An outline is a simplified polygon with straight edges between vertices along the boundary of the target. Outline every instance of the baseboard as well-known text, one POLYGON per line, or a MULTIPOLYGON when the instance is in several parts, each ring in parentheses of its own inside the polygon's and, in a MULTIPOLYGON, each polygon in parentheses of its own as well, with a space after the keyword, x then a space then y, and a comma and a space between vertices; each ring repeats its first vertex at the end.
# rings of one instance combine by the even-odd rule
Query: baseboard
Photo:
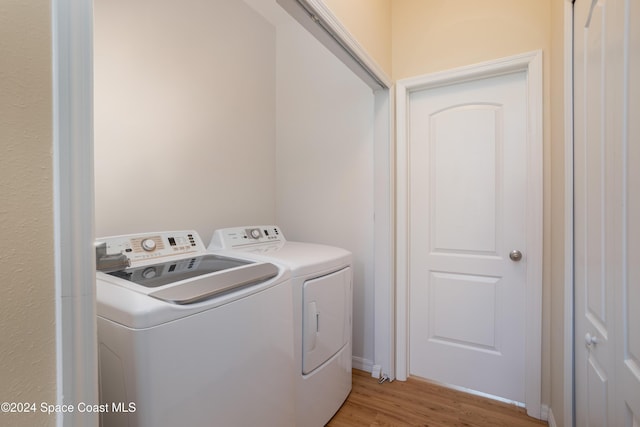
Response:
POLYGON ((356 369, 371 373, 373 368, 373 361, 359 357, 355 356, 352 356, 352 366, 355 370, 356 369))
POLYGON ((557 427, 557 424, 553 415, 552 409, 550 408, 548 408, 548 419, 547 417, 548 425, 551 427, 557 427))
POLYGON ((549 406, 545 404, 541 404, 541 410, 540 419, 544 421, 548 421, 550 408, 549 407, 549 406))

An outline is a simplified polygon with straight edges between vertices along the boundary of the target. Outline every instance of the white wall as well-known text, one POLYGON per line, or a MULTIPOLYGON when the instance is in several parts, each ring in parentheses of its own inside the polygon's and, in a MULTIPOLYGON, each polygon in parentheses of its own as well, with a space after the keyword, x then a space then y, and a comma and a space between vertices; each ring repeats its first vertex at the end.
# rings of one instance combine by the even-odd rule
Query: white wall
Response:
POLYGON ((373 362, 373 148, 374 95, 371 89, 333 55, 296 23, 291 21, 287 24, 280 24, 277 29, 277 158, 276 180, 277 196, 276 219, 288 239, 323 243, 343 247, 353 252, 355 261, 354 280, 353 355, 367 363, 373 362))
POLYGON ((272 25, 240 0, 136 0, 95 0, 95 136, 96 236, 102 236, 149 231, 194 228, 207 243, 215 228, 245 224, 275 222, 275 32, 272 25))
POLYGON ((353 355, 371 363, 373 359, 373 138, 374 94, 363 82, 273 2, 248 0, 257 11, 237 0, 162 0, 95 0, 95 110, 96 236, 194 227, 207 242, 215 228, 252 224, 279 224, 288 239, 332 244, 353 251, 355 260, 353 355))

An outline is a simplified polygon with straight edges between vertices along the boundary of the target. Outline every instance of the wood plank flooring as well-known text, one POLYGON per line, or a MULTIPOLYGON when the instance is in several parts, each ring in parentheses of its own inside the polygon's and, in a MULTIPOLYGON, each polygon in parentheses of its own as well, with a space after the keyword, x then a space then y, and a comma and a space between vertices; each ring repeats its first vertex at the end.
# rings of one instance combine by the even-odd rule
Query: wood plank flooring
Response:
POLYGON ((353 385, 351 393, 341 408, 326 426, 331 427, 378 426, 412 426, 433 427, 437 426, 510 427, 523 427, 546 426, 547 423, 527 416, 525 410, 516 406, 457 391, 432 384, 423 380, 411 378, 406 382, 398 381, 380 384, 366 372, 353 369, 353 385))

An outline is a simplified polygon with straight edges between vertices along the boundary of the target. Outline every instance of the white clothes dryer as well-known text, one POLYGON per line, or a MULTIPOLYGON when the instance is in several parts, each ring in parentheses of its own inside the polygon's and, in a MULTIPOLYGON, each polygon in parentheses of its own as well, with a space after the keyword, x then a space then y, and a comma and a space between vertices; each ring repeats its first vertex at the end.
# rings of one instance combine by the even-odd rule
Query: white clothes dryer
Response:
POLYGON ((109 237, 97 240, 97 299, 100 382, 101 420, 102 427, 249 426, 295 426, 293 365, 294 361, 291 293, 292 289, 288 270, 269 263, 239 257, 231 258, 209 253, 195 230, 109 237))
POLYGON ((215 231, 209 247, 210 251, 230 256, 240 256, 281 265, 290 269, 293 289, 295 380, 295 402, 296 426, 307 427, 324 426, 338 410, 351 391, 352 379, 352 257, 351 253, 343 249, 325 245, 287 241, 279 227, 272 225, 228 228, 215 231))

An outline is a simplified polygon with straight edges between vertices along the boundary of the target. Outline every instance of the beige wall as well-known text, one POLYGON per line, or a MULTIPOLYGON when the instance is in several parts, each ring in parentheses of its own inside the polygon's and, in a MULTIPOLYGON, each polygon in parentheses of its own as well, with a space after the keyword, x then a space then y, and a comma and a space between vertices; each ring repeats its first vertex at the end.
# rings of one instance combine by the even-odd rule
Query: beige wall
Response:
POLYGON ((449 1, 445 0, 394 0, 392 4, 392 75, 395 80, 507 56, 538 49, 549 49, 549 0, 486 0, 482 1, 472 0, 449 1))
POLYGON ((564 380, 565 376, 563 359, 565 348, 564 321, 564 260, 564 232, 565 198, 564 185, 565 175, 564 162, 564 148, 564 6, 565 0, 551 0, 551 47, 549 61, 551 65, 550 80, 551 107, 550 116, 551 140, 549 157, 551 174, 550 179, 550 203, 551 207, 550 230, 550 288, 549 295, 550 305, 548 310, 550 314, 549 342, 550 348, 550 393, 549 402, 557 427, 568 425, 564 417, 564 406, 572 404, 564 400, 564 380))
POLYGON ((392 73, 391 34, 392 0, 325 0, 324 2, 364 49, 378 64, 389 77, 392 73))
MULTIPOLYGON (((52 190, 52 118, 50 1, 0 2, 0 187, 0 232, 5 246, 0 253, 0 269, 3 273, 0 303, 0 402, 56 402, 56 365, 52 190)), ((0 424, 15 426, 55 425, 55 416, 47 416, 38 411, 34 414, 0 414, 0 424)))
MULTIPOLYGON (((393 80, 411 77, 540 49, 543 51, 544 73, 544 207, 543 338, 543 354, 542 403, 551 406, 558 425, 563 426, 563 379, 564 375, 562 359, 564 350, 564 282, 564 203, 563 48, 563 2, 558 0, 461 0, 457 1, 437 0, 392 0, 391 5, 391 64, 393 80)), ((357 39, 367 24, 357 21, 368 15, 367 8, 378 9, 365 2, 326 0, 325 2, 357 39)), ((375 51, 374 37, 361 37, 366 51, 375 51)), ((380 33, 387 31, 385 26, 380 33)))

